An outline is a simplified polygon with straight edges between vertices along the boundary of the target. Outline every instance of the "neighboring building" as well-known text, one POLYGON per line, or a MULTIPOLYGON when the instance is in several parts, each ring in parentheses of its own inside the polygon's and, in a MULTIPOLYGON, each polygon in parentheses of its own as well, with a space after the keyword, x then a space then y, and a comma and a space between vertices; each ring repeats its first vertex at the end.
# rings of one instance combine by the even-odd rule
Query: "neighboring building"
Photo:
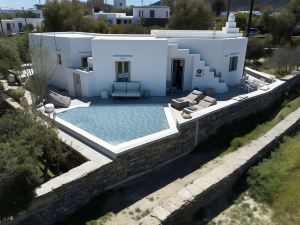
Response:
POLYGON ((114 0, 114 8, 119 8, 123 9, 126 8, 126 0, 114 0))
MULTIPOLYGON (((262 16, 262 12, 260 11, 252 11, 252 13, 254 16, 258 16, 258 17, 262 16)), ((235 14, 241 13, 239 14, 248 14, 251 12, 249 11, 237 11, 235 12, 229 12, 235 14)), ((227 11, 223 12, 221 12, 221 16, 225 17, 226 15, 227 17, 227 11)))
POLYGON ((165 26, 168 22, 170 15, 170 7, 166 6, 137 6, 133 7, 133 17, 136 18, 140 18, 141 22, 143 25, 148 26, 154 26, 156 25, 161 26, 165 26))
POLYGON ((14 18, 10 20, 6 19, 2 19, 1 21, 2 25, 2 29, 1 30, 0 28, 0 33, 1 35, 2 31, 3 28, 4 35, 17 34, 24 32, 25 26, 31 24, 36 29, 37 27, 41 27, 43 23, 44 18, 14 18))
POLYGON ((141 6, 137 7, 133 7, 133 16, 128 16, 124 13, 109 13, 101 11, 97 13, 95 12, 94 11, 93 17, 96 19, 100 17, 102 17, 110 24, 142 24, 145 26, 165 26, 168 22, 170 15, 170 7, 166 6, 141 6))
POLYGON ((139 18, 133 18, 133 16, 128 16, 124 13, 109 13, 101 11, 97 13, 95 11, 93 15, 94 19, 103 18, 107 23, 112 24, 139 24, 140 22, 139 18))
POLYGON ((14 15, 12 16, 17 17, 17 14, 20 13, 26 12, 30 12, 36 15, 36 18, 43 18, 43 12, 42 10, 32 9, 22 10, 24 9, 2 9, 1 8, 0 13, 14 15))
POLYGON ((111 90, 113 82, 140 81, 144 90, 149 90, 152 96, 164 96, 171 87, 181 91, 189 91, 196 88, 202 90, 212 88, 218 93, 226 92, 229 86, 238 85, 242 78, 248 39, 241 34, 236 26, 234 15, 230 15, 229 20, 221 31, 200 31, 152 30, 150 35, 110 35, 86 33, 77 33, 71 32, 34 34, 30 35, 30 41, 40 41, 41 36, 51 55, 55 56, 57 60, 55 75, 51 83, 59 88, 67 90, 71 96, 82 97, 100 96, 102 90, 111 90))

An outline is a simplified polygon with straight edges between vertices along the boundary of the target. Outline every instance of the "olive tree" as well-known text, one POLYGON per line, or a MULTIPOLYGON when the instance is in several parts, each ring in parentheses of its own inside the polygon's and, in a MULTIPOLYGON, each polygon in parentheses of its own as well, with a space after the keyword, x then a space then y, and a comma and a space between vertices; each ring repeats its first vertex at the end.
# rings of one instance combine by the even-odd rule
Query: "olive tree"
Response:
POLYGON ((212 12, 210 6, 206 4, 203 0, 188 0, 190 1, 182 0, 177 0, 174 6, 173 12, 171 17, 170 18, 168 26, 172 29, 184 30, 187 29, 196 30, 207 29, 211 27, 212 25, 212 12))
POLYGON ((28 58, 31 63, 24 65, 19 65, 16 71, 17 75, 20 80, 24 80, 23 84, 24 88, 30 91, 33 102, 34 107, 38 105, 43 102, 43 100, 47 97, 48 91, 48 86, 54 75, 55 69, 55 56, 49 53, 46 45, 43 41, 42 37, 35 37, 31 39, 29 44, 30 48, 28 54, 28 58))

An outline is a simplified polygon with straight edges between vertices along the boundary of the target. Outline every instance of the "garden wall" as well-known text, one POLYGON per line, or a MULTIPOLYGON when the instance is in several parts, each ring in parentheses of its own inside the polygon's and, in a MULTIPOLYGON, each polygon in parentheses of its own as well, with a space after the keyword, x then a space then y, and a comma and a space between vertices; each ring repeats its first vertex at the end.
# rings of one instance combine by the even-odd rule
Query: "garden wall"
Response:
POLYGON ((103 156, 102 159, 97 159, 89 161, 76 168, 75 168, 64 174, 49 181, 37 189, 37 196, 34 200, 30 209, 25 212, 20 213, 13 221, 6 222, 2 224, 13 224, 32 225, 41 224, 46 225, 51 224, 71 213, 90 200, 90 198, 108 189, 115 187, 125 182, 138 176, 141 176, 167 163, 192 151, 197 144, 214 134, 222 126, 235 120, 244 118, 252 114, 262 111, 273 104, 283 93, 288 91, 300 83, 300 76, 293 76, 284 83, 270 91, 227 106, 209 113, 178 124, 179 134, 129 151, 120 156, 114 161, 103 156))

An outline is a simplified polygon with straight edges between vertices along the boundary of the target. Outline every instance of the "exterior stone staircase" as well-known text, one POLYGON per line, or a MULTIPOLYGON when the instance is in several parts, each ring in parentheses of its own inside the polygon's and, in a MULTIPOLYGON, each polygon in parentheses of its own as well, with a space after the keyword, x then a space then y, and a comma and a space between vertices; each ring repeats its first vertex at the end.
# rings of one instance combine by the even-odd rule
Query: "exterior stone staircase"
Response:
POLYGON ((192 64, 188 65, 185 66, 189 66, 193 69, 187 72, 191 73, 192 81, 191 85, 192 85, 193 90, 195 88, 199 88, 200 90, 204 90, 208 88, 212 88, 214 89, 216 93, 223 93, 227 91, 228 89, 228 85, 222 80, 222 76, 217 73, 211 66, 207 65, 206 61, 202 59, 200 54, 192 54, 189 49, 183 49, 179 48, 178 44, 173 43, 175 44, 169 44, 169 51, 172 51, 171 56, 171 57, 178 58, 182 58, 189 59, 185 61, 192 64))

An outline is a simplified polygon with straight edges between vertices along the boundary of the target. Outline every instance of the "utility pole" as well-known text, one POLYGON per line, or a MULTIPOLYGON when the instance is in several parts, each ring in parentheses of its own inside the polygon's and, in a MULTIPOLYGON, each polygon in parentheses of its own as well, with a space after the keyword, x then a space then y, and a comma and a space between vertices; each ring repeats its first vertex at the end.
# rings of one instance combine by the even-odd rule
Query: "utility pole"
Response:
POLYGON ((24 9, 24 7, 22 7, 23 14, 25 19, 25 24, 27 28, 27 21, 24 9))
POLYGON ((252 17, 254 4, 254 0, 251 0, 251 5, 249 14, 248 23, 247 32, 246 36, 249 37, 251 27, 252 21, 252 17))
POLYGON ((230 10, 231 0, 228 0, 227 9, 227 21, 230 13, 230 10))

